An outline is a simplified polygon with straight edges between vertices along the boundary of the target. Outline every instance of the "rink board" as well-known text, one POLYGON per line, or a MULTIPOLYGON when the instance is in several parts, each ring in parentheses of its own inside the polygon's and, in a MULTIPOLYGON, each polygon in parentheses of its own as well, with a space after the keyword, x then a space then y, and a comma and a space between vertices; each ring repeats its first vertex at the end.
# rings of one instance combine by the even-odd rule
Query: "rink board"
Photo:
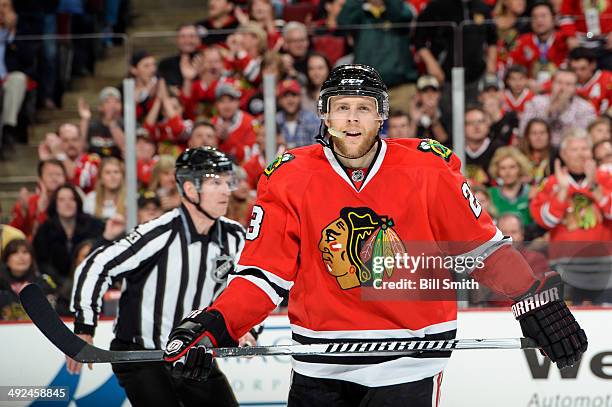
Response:
MULTIPOLYGON (((554 365, 550 367, 537 352, 528 353, 518 350, 457 351, 453 355, 444 375, 441 406, 450 407, 491 407, 612 407, 612 309, 575 310, 575 315, 589 336, 589 348, 579 367, 561 375, 554 365)), ((93 371, 86 370, 81 376, 67 375, 63 356, 29 323, 0 323, 0 330, 0 382, 0 386, 51 385, 68 387, 71 401, 51 404, 55 406, 129 406, 108 365, 95 365, 93 371)), ((285 406, 290 377, 290 360, 286 357, 221 360, 221 367, 226 373, 242 406, 285 406)), ((459 337, 520 337, 520 328, 509 311, 467 311, 459 314, 459 337)), ((266 328, 259 343, 265 345, 290 343, 290 333, 286 316, 274 316, 266 320, 266 328)), ((97 329, 95 342, 97 346, 106 346, 112 338, 112 321, 102 321, 97 329)), ((32 405, 27 403, 0 401, 0 406, 32 405)), ((52 403, 33 403, 44 406, 52 403)))

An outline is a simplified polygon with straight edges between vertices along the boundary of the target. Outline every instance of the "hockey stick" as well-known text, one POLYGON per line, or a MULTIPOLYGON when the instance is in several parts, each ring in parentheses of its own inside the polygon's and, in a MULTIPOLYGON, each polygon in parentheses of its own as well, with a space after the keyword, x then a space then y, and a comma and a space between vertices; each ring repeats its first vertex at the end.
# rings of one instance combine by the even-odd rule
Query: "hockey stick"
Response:
MULTIPOLYGON (((222 348, 212 348, 214 355, 219 358, 253 356, 306 355, 360 355, 367 356, 384 354, 389 356, 410 354, 433 351, 446 351, 476 349, 522 349, 537 348, 535 342, 528 338, 510 338, 506 339, 465 339, 443 340, 401 340, 391 341, 339 343, 296 345, 262 346, 222 348)), ((25 310, 39 330, 58 348, 65 354, 75 360, 84 363, 163 362, 163 350, 115 351, 105 350, 89 344, 70 331, 61 320, 37 285, 31 284, 22 289, 20 296, 21 302, 25 310)))

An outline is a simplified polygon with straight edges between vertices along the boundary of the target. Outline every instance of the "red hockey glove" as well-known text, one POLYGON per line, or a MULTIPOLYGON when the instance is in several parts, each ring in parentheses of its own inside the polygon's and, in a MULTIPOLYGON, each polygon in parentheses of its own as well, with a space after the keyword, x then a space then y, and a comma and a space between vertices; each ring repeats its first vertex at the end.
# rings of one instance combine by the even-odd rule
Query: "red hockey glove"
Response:
POLYGON ((206 379, 212 367, 213 355, 209 348, 220 346, 237 346, 235 340, 229 335, 222 315, 216 311, 194 310, 171 331, 164 353, 164 360, 173 364, 173 375, 190 379, 201 380, 206 379))
POLYGON ((579 325, 563 300, 562 291, 562 281, 558 273, 548 273, 544 280, 538 282, 529 292, 517 299, 512 308, 513 314, 519 322, 524 335, 536 341, 541 348, 541 352, 555 362, 560 369, 575 364, 586 350, 588 343, 585 332, 579 325))

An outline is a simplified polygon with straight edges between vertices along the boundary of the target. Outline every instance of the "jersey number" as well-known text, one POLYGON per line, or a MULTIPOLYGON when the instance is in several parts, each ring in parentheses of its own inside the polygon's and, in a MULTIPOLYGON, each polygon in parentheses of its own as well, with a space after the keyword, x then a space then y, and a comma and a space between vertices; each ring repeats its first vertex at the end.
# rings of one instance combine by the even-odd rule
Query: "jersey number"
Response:
POLYGON ((246 240, 255 240, 259 236, 261 225, 264 215, 264 209, 260 206, 256 205, 253 207, 252 214, 250 220, 248 229, 246 235, 246 240))
POLYGON ((478 219, 482 212, 482 206, 473 194, 467 182, 462 183, 462 191, 464 198, 468 200, 470 208, 474 214, 478 219))

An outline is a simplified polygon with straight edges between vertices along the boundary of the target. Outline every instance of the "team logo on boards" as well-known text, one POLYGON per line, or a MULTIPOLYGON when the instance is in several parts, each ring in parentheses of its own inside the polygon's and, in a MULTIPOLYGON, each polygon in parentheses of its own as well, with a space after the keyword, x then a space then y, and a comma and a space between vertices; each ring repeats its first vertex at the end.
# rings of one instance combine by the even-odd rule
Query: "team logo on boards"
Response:
POLYGON ((336 279, 341 288, 345 290, 358 287, 374 278, 391 277, 396 267, 385 268, 378 276, 372 272, 372 262, 374 257, 399 254, 403 255, 407 251, 397 233, 393 228, 395 224, 389 216, 379 215, 368 207, 352 208, 342 208, 339 217, 327 225, 322 231, 318 247, 322 254, 322 259, 326 271, 336 279))

